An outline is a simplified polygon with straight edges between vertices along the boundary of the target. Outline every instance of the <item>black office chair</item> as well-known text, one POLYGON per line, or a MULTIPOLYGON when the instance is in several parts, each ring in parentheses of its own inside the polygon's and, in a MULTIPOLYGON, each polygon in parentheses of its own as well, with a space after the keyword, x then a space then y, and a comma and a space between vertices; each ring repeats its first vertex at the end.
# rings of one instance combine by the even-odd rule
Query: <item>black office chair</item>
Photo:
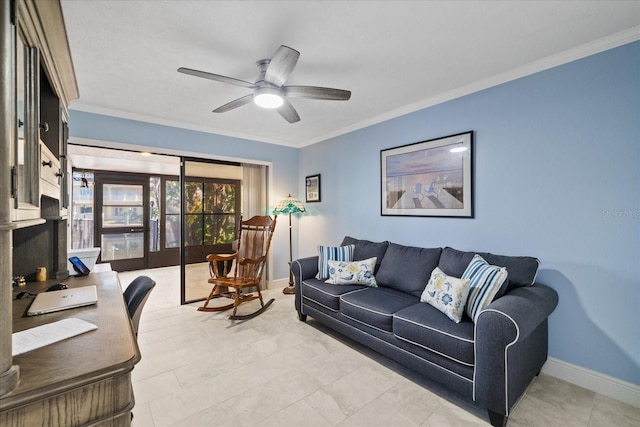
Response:
POLYGON ((151 291, 155 287, 156 282, 147 276, 139 276, 133 280, 124 292, 124 298, 127 305, 128 312, 131 319, 134 331, 137 337, 138 331, 138 327, 142 311, 151 291))

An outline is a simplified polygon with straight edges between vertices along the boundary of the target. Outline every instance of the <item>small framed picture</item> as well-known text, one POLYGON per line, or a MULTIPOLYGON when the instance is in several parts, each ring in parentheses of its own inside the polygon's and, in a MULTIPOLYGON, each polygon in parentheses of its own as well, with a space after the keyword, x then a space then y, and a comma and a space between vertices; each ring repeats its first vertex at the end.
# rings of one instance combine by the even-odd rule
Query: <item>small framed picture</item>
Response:
POLYGON ((320 174, 315 175, 306 176, 306 202, 321 202, 321 183, 320 174))

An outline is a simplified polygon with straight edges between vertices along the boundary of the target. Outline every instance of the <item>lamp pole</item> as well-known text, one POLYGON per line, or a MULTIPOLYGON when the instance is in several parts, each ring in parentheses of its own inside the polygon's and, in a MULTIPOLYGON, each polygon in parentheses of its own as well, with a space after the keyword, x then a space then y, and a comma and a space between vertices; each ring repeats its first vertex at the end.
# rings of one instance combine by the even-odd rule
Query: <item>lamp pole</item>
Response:
POLYGON ((283 294, 294 294, 295 292, 294 284, 293 280, 292 263, 292 226, 291 211, 288 215, 289 217, 289 244, 290 248, 289 269, 289 286, 283 289, 283 294))
POLYGON ((292 268, 292 218, 291 220, 292 213, 298 213, 305 212, 305 209, 301 201, 293 197, 289 194, 288 196, 277 204, 273 210, 274 214, 287 213, 289 217, 289 268, 289 285, 283 289, 283 294, 295 294, 295 291, 292 268))

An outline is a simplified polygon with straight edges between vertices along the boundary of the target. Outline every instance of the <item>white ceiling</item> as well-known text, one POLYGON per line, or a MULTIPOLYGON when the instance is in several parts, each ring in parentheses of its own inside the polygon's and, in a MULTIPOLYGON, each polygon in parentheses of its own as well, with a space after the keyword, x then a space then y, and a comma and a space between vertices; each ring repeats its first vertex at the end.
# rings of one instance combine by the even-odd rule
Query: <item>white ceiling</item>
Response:
POLYGON ((81 97, 72 103, 70 108, 297 147, 310 144, 625 43, 640 39, 640 1, 303 1, 92 1, 61 1, 81 97), (261 109, 252 103, 223 114, 213 114, 212 109, 251 92, 244 88, 177 73, 177 67, 188 67, 254 82, 257 76, 256 60, 270 57, 282 43, 302 52, 298 64, 286 84, 321 86, 352 90, 350 101, 291 100, 302 120, 290 125, 275 112, 261 109))

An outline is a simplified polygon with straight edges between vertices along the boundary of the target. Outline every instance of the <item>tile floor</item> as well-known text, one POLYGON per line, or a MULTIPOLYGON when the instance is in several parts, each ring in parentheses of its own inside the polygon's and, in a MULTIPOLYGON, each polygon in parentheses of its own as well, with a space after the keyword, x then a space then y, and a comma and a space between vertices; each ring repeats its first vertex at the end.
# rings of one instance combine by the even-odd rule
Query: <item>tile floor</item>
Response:
MULTIPOLYGON (((142 359, 133 372, 135 400, 133 427, 198 426, 338 426, 342 427, 363 426, 489 426, 485 411, 448 393, 445 389, 418 376, 411 371, 331 332, 311 319, 306 323, 300 322, 293 307, 293 295, 283 295, 279 289, 266 291, 265 296, 277 299, 268 310, 259 317, 243 322, 230 322, 225 314, 197 312, 198 304, 179 306, 179 272, 177 267, 119 273, 124 288, 138 274, 148 275, 158 282, 148 301, 141 320, 138 338, 142 359)), ((532 383, 510 418, 508 425, 552 427, 640 426, 640 409, 543 374, 532 383)))

